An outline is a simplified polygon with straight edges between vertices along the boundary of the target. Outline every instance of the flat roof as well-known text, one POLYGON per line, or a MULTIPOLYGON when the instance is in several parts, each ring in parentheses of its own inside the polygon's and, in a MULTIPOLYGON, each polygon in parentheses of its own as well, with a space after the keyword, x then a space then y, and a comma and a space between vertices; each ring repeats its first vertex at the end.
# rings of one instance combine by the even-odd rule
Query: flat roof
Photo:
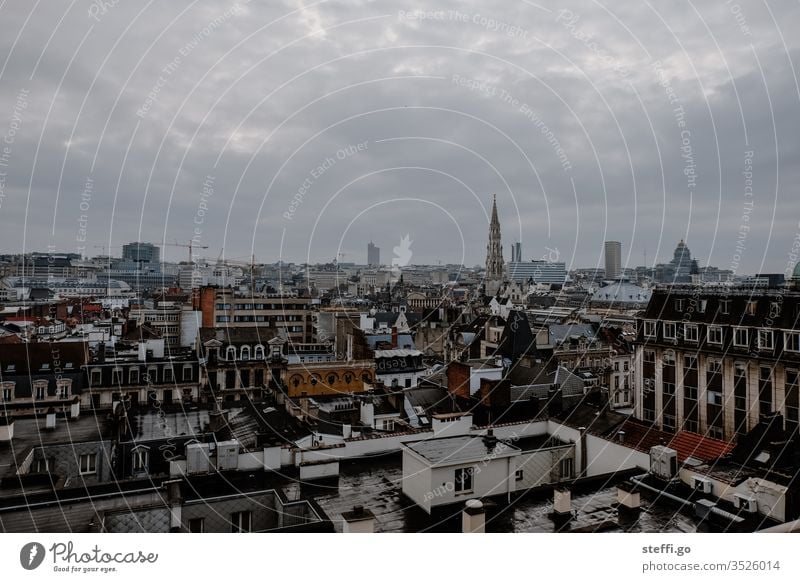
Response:
POLYGON ((465 435, 461 436, 428 439, 404 444, 406 447, 433 465, 449 465, 489 459, 502 458, 518 455, 521 449, 504 441, 498 440, 492 445, 482 436, 465 435))

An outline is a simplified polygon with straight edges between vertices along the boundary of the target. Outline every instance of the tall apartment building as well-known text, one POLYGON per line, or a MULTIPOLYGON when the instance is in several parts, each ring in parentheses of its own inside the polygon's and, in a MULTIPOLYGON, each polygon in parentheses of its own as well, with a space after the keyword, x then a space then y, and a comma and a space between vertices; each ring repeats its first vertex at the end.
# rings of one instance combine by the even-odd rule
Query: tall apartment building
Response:
POLYGON ((605 275, 606 279, 616 279, 622 274, 621 251, 621 243, 618 241, 607 241, 604 243, 605 275))
POLYGON ((637 417, 666 431, 687 430, 726 440, 732 440, 753 428, 762 414, 781 413, 787 430, 798 430, 800 360, 800 291, 786 287, 781 289, 723 288, 715 290, 686 286, 671 286, 655 290, 646 310, 637 320, 635 413, 637 417))
POLYGON ((236 291, 230 288, 202 287, 193 296, 193 308, 202 312, 201 327, 205 328, 222 327, 255 327, 272 328, 283 331, 290 342, 312 343, 314 339, 311 305, 311 300, 290 295, 253 293, 236 291))
POLYGON ((373 267, 380 266, 380 248, 375 245, 371 240, 367 247, 367 262, 368 266, 373 267))

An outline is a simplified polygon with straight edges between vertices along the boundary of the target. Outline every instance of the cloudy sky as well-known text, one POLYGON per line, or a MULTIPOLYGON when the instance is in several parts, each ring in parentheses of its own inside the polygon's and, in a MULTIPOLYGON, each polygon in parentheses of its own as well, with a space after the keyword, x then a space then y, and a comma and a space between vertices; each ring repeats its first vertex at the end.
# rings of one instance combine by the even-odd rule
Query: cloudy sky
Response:
MULTIPOLYGON (((621 240, 627 266, 669 260, 678 240, 684 238, 700 262, 747 273, 785 271, 800 230, 800 86, 797 76, 799 3, 626 1, 545 3, 522 1, 427 3, 369 2, 185 1, 77 0, 70 2, 7 0, 0 4, 3 33, 0 37, 0 244, 4 252, 56 249, 96 255, 132 240, 205 245, 199 252, 211 258, 306 261, 366 261, 366 243, 374 239, 387 263, 403 235, 411 238, 412 263, 483 263, 491 195, 497 194, 506 259, 512 242, 521 240, 525 259, 558 257, 574 268, 602 264, 602 241, 621 240)), ((167 259, 187 257, 185 249, 167 246, 167 259)))

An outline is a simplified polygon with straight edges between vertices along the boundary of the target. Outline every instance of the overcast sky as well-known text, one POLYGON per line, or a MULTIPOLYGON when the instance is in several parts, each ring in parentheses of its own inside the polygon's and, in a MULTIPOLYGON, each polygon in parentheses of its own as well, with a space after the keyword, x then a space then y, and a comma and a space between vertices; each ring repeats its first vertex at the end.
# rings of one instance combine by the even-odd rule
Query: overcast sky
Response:
MULTIPOLYGON (((797 75, 799 6, 797 2, 576 2, 558 3, 462 1, 446 3, 345 2, 276 2, 84 0, 65 2, 10 0, 1 4, 0 69, 0 244, 5 252, 57 249, 94 255, 132 240, 208 245, 197 254, 243 260, 329 261, 338 255, 344 261, 366 262, 366 242, 374 240, 388 264, 403 235, 411 237, 411 263, 484 263, 491 194, 497 195, 506 260, 512 242, 522 241, 524 259, 558 258, 574 268, 602 265, 602 241, 621 240, 627 266, 667 261, 682 237, 700 263, 747 272, 785 272, 800 228, 800 89, 797 75)), ((174 261, 188 256, 188 250, 169 246, 164 255, 174 261)))

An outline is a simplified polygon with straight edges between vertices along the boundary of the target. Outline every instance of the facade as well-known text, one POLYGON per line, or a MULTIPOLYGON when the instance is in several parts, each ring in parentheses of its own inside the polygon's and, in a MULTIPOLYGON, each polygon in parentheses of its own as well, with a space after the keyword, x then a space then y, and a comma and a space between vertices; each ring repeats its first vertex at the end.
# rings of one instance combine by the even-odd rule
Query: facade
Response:
POLYGON ((621 275, 622 271, 621 254, 622 254, 620 241, 606 241, 604 244, 605 270, 605 275, 606 279, 616 279, 621 275))
POLYGON ((490 431, 484 436, 468 435, 437 438, 407 443, 403 447, 403 493, 429 514, 436 508, 473 499, 501 496, 509 498, 516 492, 573 479, 575 475, 575 445, 544 434, 516 440, 502 440, 493 436, 490 431))
POLYGON ((129 312, 129 319, 135 320, 138 326, 146 324, 152 329, 157 331, 164 340, 167 346, 180 346, 181 340, 183 310, 180 303, 167 301, 160 301, 146 305, 141 304, 132 306, 129 312))
POLYGON ((798 383, 800 376, 800 330, 795 326, 800 312, 800 293, 794 290, 710 289, 673 286, 656 290, 644 314, 637 320, 636 361, 636 416, 666 431, 686 430, 729 441, 751 430, 763 415, 782 413, 787 431, 794 432, 798 426, 798 383))
POLYGON ((151 243, 137 242, 133 242, 122 245, 122 256, 123 260, 135 263, 144 264, 149 267, 157 267, 160 263, 160 251, 159 247, 151 243))
POLYGON ((125 401, 131 406, 156 406, 195 402, 198 398, 199 368, 198 361, 193 351, 185 350, 181 352, 171 351, 170 356, 165 356, 163 340, 150 340, 139 345, 139 349, 125 353, 118 351, 106 354, 105 347, 101 343, 95 357, 84 366, 88 384, 81 395, 81 407, 95 410, 111 407, 114 402, 125 401))
POLYGON ((502 284, 504 276, 504 266, 500 227, 497 210, 496 201, 496 196, 493 196, 492 210, 487 248, 485 283, 485 290, 487 295, 492 295, 496 294, 502 284))
POLYGON ((567 277, 566 266, 564 262, 553 262, 542 260, 535 260, 526 262, 509 263, 509 278, 518 282, 530 282, 538 284, 548 284, 563 285, 567 277))
POLYGON ((376 372, 376 378, 388 387, 398 387, 409 388, 417 386, 419 379, 426 375, 426 368, 422 362, 423 351, 408 349, 393 349, 389 350, 375 350, 376 372))
POLYGON ((375 245, 371 240, 367 247, 367 262, 368 266, 372 267, 376 267, 380 266, 380 248, 375 245))
POLYGON ((314 334, 310 299, 285 294, 249 293, 240 293, 230 288, 204 287, 197 291, 193 297, 193 308, 202 312, 201 327, 207 328, 220 327, 230 328, 241 327, 256 327, 262 330, 261 334, 270 338, 283 333, 289 341, 301 343, 314 343, 314 334))

